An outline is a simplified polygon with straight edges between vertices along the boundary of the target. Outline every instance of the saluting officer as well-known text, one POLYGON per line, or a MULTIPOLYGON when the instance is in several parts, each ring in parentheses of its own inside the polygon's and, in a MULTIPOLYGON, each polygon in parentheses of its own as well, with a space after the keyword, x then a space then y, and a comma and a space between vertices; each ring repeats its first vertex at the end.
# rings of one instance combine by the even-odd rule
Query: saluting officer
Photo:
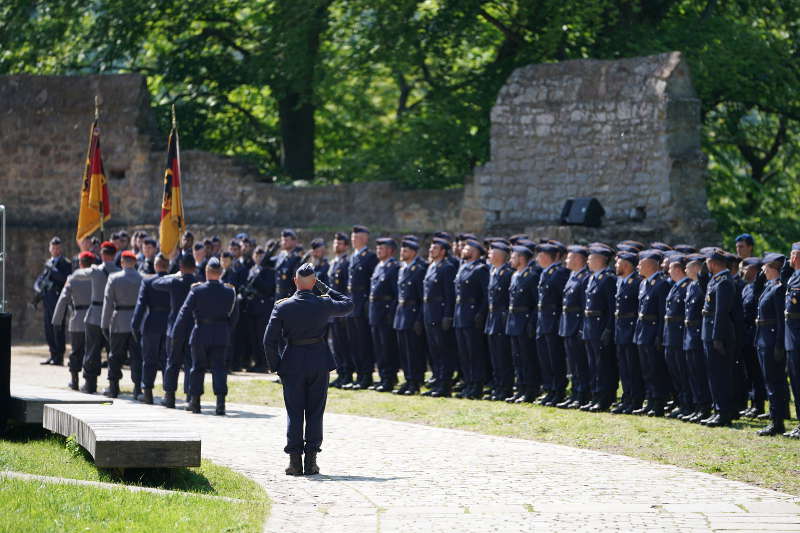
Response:
POLYGON ((323 437, 323 417, 327 395, 329 372, 336 367, 325 337, 331 317, 348 315, 353 309, 352 300, 315 280, 313 265, 305 264, 296 270, 294 282, 298 290, 292 297, 276 302, 263 340, 269 363, 280 374, 288 420, 286 453, 290 455, 290 464, 286 471, 287 475, 311 475, 320 473, 315 457, 321 449, 323 437), (323 296, 316 296, 312 290, 316 287, 323 296), (301 457, 304 452, 305 458, 304 465, 301 457))
POLYGON ((235 289, 231 285, 223 284, 220 280, 222 269, 219 259, 211 258, 206 267, 206 282, 193 284, 178 314, 173 330, 176 342, 181 343, 188 339, 191 351, 190 391, 191 399, 186 409, 198 415, 201 411, 201 397, 204 392, 204 377, 207 370, 211 370, 213 391, 216 396, 216 415, 225 416, 225 398, 228 392, 226 363, 225 358, 227 345, 230 341, 231 331, 238 319, 238 302, 235 289))
MULTIPOLYGON (((54 310, 52 321, 54 327, 62 327, 68 306, 71 310, 67 328, 69 332, 71 348, 68 365, 71 379, 68 385, 73 390, 79 390, 79 373, 81 369, 85 353, 85 315, 91 304, 91 280, 74 278, 71 274, 62 290, 54 310)), ((94 264, 95 256, 90 252, 86 251, 79 254, 78 268, 87 268, 94 264)))
POLYGON ((591 400, 591 379, 589 375, 588 362, 585 343, 582 338, 582 333, 585 305, 585 292, 590 273, 586 265, 588 254, 587 248, 580 246, 569 246, 566 261, 566 266, 571 272, 565 285, 562 297, 562 312, 560 316, 558 334, 563 340, 565 352, 572 378, 572 387, 571 396, 563 400, 564 390, 557 391, 558 399, 549 403, 561 408, 580 408, 584 410, 589 410, 593 404, 591 400))
POLYGON ((454 282, 456 298, 455 302, 454 321, 460 368, 465 385, 459 395, 468 399, 480 399, 486 379, 487 360, 485 339, 483 335, 488 304, 487 291, 488 293, 489 269, 480 259, 487 252, 477 240, 467 239, 462 249, 462 263, 456 275, 454 282))
POLYGON ((132 319, 140 288, 142 277, 136 269, 137 262, 135 252, 125 249, 120 256, 122 271, 111 274, 106 285, 102 311, 101 326, 110 345, 111 350, 108 368, 109 387, 103 392, 107 397, 116 398, 119 393, 119 381, 122 377, 122 366, 127 354, 129 354, 129 364, 134 385, 133 399, 138 399, 141 390, 142 374, 141 346, 133 338, 131 332, 132 319))
POLYGON ((509 289, 513 270, 508 263, 510 251, 510 246, 500 241, 490 243, 489 257, 490 271, 487 294, 488 300, 488 311, 484 332, 487 336, 490 359, 493 375, 493 388, 490 399, 494 401, 502 401, 513 396, 514 372, 510 342, 506 332, 509 309, 509 289))
POLYGON ((369 311, 368 307, 370 291, 370 281, 374 270, 378 262, 378 258, 368 247, 369 231, 365 226, 355 225, 352 229, 351 237, 353 253, 350 259, 348 277, 348 292, 352 299, 354 306, 352 313, 348 317, 348 328, 351 352, 355 355, 356 364, 357 380, 352 389, 356 390, 369 388, 373 382, 372 375, 374 367, 374 357, 371 333, 369 325, 369 311))
POLYGON ((634 336, 638 312, 638 299, 640 278, 636 270, 638 263, 638 257, 635 249, 628 248, 624 250, 619 245, 615 267, 617 277, 615 297, 614 328, 614 342, 616 346, 617 363, 623 392, 621 400, 612 410, 611 414, 629 414, 641 408, 645 394, 638 350, 637 346, 634 342, 634 336))
POLYGON ((398 273, 397 288, 398 298, 393 327, 396 331, 398 350, 406 381, 394 392, 398 394, 411 395, 418 394, 422 386, 426 367, 423 319, 423 281, 428 265, 418 254, 419 244, 413 240, 404 240, 401 244, 401 266, 398 273))
POLYGON ((765 384, 769 402, 769 415, 771 423, 756 433, 761 436, 781 435, 785 432, 785 419, 789 419, 788 404, 788 392, 786 370, 786 352, 784 348, 784 329, 785 287, 780 279, 780 272, 785 261, 785 256, 775 253, 765 254, 762 270, 767 281, 759 298, 755 326, 755 342, 759 361, 765 380, 765 384))
POLYGON ((693 413, 693 402, 686 356, 683 348, 685 333, 686 307, 686 297, 687 287, 691 281, 686 274, 684 265, 686 260, 685 256, 681 254, 674 254, 669 257, 669 275, 673 283, 667 295, 665 309, 663 339, 665 359, 678 405, 667 415, 671 418, 685 417, 693 413))
POLYGON ((711 398, 707 375, 704 350, 701 331, 702 319, 702 312, 708 278, 701 273, 706 257, 702 254, 695 253, 687 256, 686 273, 691 281, 686 287, 684 333, 683 346, 692 394, 693 410, 691 414, 678 418, 691 423, 698 423, 710 416, 711 398))
POLYGON ((536 261, 542 269, 538 287, 537 346, 543 381, 543 387, 548 393, 539 400, 540 404, 553 406, 563 401, 567 384, 566 369, 566 357, 562 338, 558 334, 564 289, 571 272, 562 265, 560 260, 561 250, 558 245, 546 242, 538 245, 536 249, 536 261))
POLYGON ((396 249, 396 244, 394 240, 389 238, 380 238, 375 240, 377 245, 376 252, 379 262, 374 269, 370 282, 370 292, 368 310, 373 348, 380 381, 373 389, 379 392, 391 392, 397 382, 397 374, 399 366, 396 337, 392 329, 398 296, 397 291, 397 284, 399 265, 393 255, 396 249))
POLYGON ((449 397, 451 393, 453 375, 458 365, 457 359, 455 333, 452 326, 455 302, 454 280, 458 268, 455 262, 449 260, 450 242, 443 238, 437 237, 433 239, 429 252, 430 261, 423 280, 423 319, 432 365, 433 381, 431 389, 422 394, 435 397, 449 397))
POLYGON ((640 409, 634 410, 632 414, 664 417, 664 411, 670 390, 669 377, 663 352, 663 336, 666 296, 670 289, 669 283, 660 269, 660 265, 664 258, 662 252, 655 249, 639 252, 638 270, 642 278, 639 288, 638 305, 638 317, 635 328, 634 341, 639 350, 640 364, 646 389, 647 404, 640 409))
POLYGON ((533 258, 533 250, 535 246, 532 242, 521 239, 519 241, 529 242, 531 246, 519 244, 513 246, 510 261, 513 272, 509 287, 509 309, 505 333, 509 336, 516 380, 516 393, 505 400, 510 403, 532 403, 538 395, 542 383, 536 351, 536 326, 538 291, 540 272, 533 258))
POLYGON ((142 372, 141 385, 143 393, 142 401, 147 404, 153 404, 153 395, 152 391, 158 369, 162 368, 162 379, 166 368, 166 350, 168 318, 170 311, 170 298, 168 293, 154 289, 152 283, 157 279, 166 275, 169 265, 169 261, 164 255, 159 253, 155 258, 153 265, 156 275, 142 280, 132 320, 131 327, 134 342, 140 342, 142 353, 142 372))
POLYGON ((608 269, 608 264, 613 252, 607 247, 590 247, 587 264, 591 272, 586 287, 584 318, 582 337, 586 346, 592 402, 588 410, 592 412, 599 412, 608 410, 615 400, 618 380, 618 373, 613 342, 616 277, 608 269))
MULTIPOLYGON (((346 389, 352 388, 353 382, 353 374, 357 363, 352 352, 347 327, 347 317, 331 317, 330 335, 332 340, 333 356, 336 363, 337 378, 331 382, 330 386, 346 389)), ((347 294, 349 264, 350 260, 347 253, 349 246, 349 238, 345 233, 335 232, 333 243, 334 258, 329 267, 328 278, 332 289, 342 294, 347 294)))

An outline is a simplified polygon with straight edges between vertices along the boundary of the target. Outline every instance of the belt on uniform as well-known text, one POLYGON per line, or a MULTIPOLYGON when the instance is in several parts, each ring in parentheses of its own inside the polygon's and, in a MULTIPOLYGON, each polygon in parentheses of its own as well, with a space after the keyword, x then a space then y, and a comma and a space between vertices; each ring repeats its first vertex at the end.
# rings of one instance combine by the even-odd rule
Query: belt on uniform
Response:
POLYGON ((443 301, 444 299, 443 297, 437 296, 435 297, 424 297, 423 300, 424 303, 435 302, 443 301))
POLYGON ((684 322, 686 316, 682 315, 675 315, 673 316, 665 316, 665 321, 668 322, 684 322))
POLYGON ((705 316, 713 316, 714 314, 714 312, 712 311, 708 311, 704 309, 702 311, 702 315, 705 316))
POLYGON ((558 310, 560 306, 553 304, 544 304, 540 303, 539 305, 538 303, 538 310, 542 311, 543 310, 558 310))
POLYGON ((688 327, 692 327, 700 325, 700 321, 698 320, 685 320, 684 324, 688 327))
POLYGON ((490 312, 498 311, 498 312, 507 310, 505 306, 496 306, 493 304, 489 304, 488 308, 490 312))
POLYGON ((103 301, 93 301, 92 300, 91 305, 98 306, 103 306, 103 301))
POLYGON ((360 291, 358 292, 366 291, 367 287, 366 286, 362 286, 348 285, 348 290, 351 294, 354 291, 360 291))
POLYGON ((288 344, 296 346, 310 345, 324 342, 324 337, 312 337, 314 338, 292 339, 288 339, 288 344))
POLYGON ((583 312, 583 308, 579 307, 573 307, 563 306, 562 308, 562 312, 567 313, 578 313, 583 312))
POLYGON ((372 294, 369 298, 370 303, 371 302, 378 301, 390 301, 394 300, 394 297, 389 295, 379 296, 372 296, 372 294))
POLYGON ((409 306, 417 304, 418 300, 416 299, 401 299, 397 301, 400 306, 404 306, 409 305, 409 306))
POLYGON ((228 317, 220 317, 218 318, 196 318, 196 323, 205 325, 219 323, 228 323, 228 317))
POLYGON ((114 308, 115 311, 119 311, 134 310, 135 306, 132 305, 120 306, 115 305, 114 308))
POLYGON ((656 315, 649 315, 641 314, 641 312, 638 316, 639 320, 643 320, 656 321, 659 319, 656 315))
POLYGON ((756 319, 754 323, 758 326, 772 325, 776 323, 778 321, 775 319, 756 319))
POLYGON ((795 313, 785 312, 785 318, 792 319, 800 319, 800 313, 795 313))
POLYGON ((636 318, 638 314, 634 313, 621 313, 618 311, 616 312, 615 313, 615 318, 636 318))
POLYGON ((78 305, 74 306, 74 308, 75 311, 80 311, 88 309, 91 306, 87 305, 78 305))
POLYGON ((603 313, 601 311, 591 310, 585 310, 584 313, 586 317, 598 317, 602 316, 603 313))
POLYGON ((169 307, 150 307, 149 310, 151 312, 170 312, 171 308, 169 307))
POLYGON ((460 297, 456 297, 456 303, 476 303, 476 299, 474 298, 463 298, 459 296, 460 297))
POLYGON ((516 313, 530 312, 531 308, 527 306, 510 306, 509 308, 509 312, 516 313))

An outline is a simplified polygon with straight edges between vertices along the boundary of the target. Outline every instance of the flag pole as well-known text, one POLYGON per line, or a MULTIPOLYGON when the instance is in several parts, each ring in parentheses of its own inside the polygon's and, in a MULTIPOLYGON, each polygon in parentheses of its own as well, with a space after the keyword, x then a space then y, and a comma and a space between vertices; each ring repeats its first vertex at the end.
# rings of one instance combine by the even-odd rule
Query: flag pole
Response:
MULTIPOLYGON (((99 204, 100 220, 100 241, 103 242, 104 240, 104 208, 103 204, 102 195, 101 196, 99 204)), ((99 95, 95 95, 94 102, 95 106, 94 110, 94 114, 95 122, 99 124, 99 115, 100 99, 99 95)))

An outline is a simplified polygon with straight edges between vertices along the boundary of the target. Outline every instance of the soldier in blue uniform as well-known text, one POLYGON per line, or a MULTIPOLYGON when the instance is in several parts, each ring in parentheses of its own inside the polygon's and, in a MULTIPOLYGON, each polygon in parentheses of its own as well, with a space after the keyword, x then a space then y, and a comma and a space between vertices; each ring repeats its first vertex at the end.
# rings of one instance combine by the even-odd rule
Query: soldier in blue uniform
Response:
POLYGON ((296 233, 290 229, 284 229, 281 234, 281 251, 275 259, 275 271, 276 287, 275 296, 276 300, 289 297, 293 294, 295 290, 293 278, 295 272, 301 263, 302 257, 298 250, 296 233))
POLYGON ((287 444, 284 451, 290 455, 290 464, 286 471, 287 475, 311 475, 320 473, 315 459, 323 441, 322 425, 327 393, 329 372, 336 367, 325 338, 331 317, 345 316, 354 310, 352 299, 316 281, 313 268, 310 264, 304 264, 296 271, 294 282, 298 290, 292 297, 276 302, 264 338, 265 349, 270 363, 281 377, 284 399, 288 417, 287 444), (318 297, 312 290, 316 286, 323 295, 318 297), (306 455, 304 465, 302 459, 302 453, 306 455))
POLYGON ((493 389, 489 399, 496 401, 502 401, 513 396, 514 368, 512 359, 510 341, 506 333, 509 304, 509 290, 513 270, 508 262, 511 249, 509 245, 499 240, 491 243, 488 258, 491 265, 488 286, 488 312, 484 332, 487 336, 490 359, 493 376, 493 389))
POLYGON ((788 405, 788 392, 786 370, 786 352, 784 348, 784 325, 783 315, 785 307, 785 287, 780 279, 780 273, 785 261, 785 257, 775 253, 765 254, 762 269, 766 283, 759 297, 754 323, 755 327, 755 344, 761 369, 765 378, 765 384, 770 406, 769 411, 770 424, 756 433, 761 436, 781 435, 785 432, 785 419, 789 418, 788 405))
POLYGON ((761 259, 754 257, 747 257, 741 261, 740 278, 744 283, 741 293, 744 328, 742 333, 743 341, 739 352, 744 369, 743 402, 750 398, 751 406, 743 410, 738 414, 750 418, 756 418, 764 413, 764 406, 766 398, 766 392, 763 373, 758 358, 755 341, 756 320, 759 300, 765 284, 764 275, 759 275, 762 265, 761 259))
POLYGON ((371 277, 378 262, 377 256, 368 248, 369 230, 360 224, 352 227, 351 238, 353 253, 350 259, 348 275, 348 292, 353 302, 354 307, 352 312, 348 317, 348 331, 351 351, 355 355, 357 378, 351 389, 357 390, 369 388, 373 382, 374 356, 368 310, 371 277))
POLYGON ((370 291, 368 309, 368 316, 372 339, 372 344, 380 381, 374 386, 374 390, 381 392, 391 392, 397 382, 397 374, 400 364, 397 348, 397 338, 393 330, 394 316, 397 305, 398 295, 397 279, 400 266, 394 255, 397 247, 395 240, 389 238, 378 238, 376 242, 376 254, 379 261, 374 270, 370 280, 370 291))
POLYGON ((191 353, 192 363, 190 373, 190 400, 187 410, 199 414, 201 410, 200 400, 204 390, 204 378, 206 370, 211 370, 213 389, 216 398, 216 415, 225 415, 225 397, 227 393, 227 373, 225 357, 226 347, 230 341, 230 333, 238 318, 238 303, 235 290, 232 286, 223 284, 220 280, 222 269, 219 259, 213 258, 208 261, 206 269, 206 282, 193 284, 179 312, 173 328, 173 335, 177 343, 183 342, 188 336, 191 353))
POLYGON ((253 366, 247 366, 246 371, 251 372, 266 372, 268 368, 266 357, 263 348, 263 338, 267 323, 275 301, 276 283, 276 275, 271 257, 269 257, 266 250, 257 246, 254 251, 254 265, 250 268, 247 279, 243 285, 238 289, 238 294, 240 306, 240 319, 243 323, 249 339, 250 354, 253 360, 253 366))
POLYGON ((570 275, 564 287, 562 298, 562 312, 560 316, 558 334, 563 339, 565 352, 572 379, 571 395, 563 401, 555 404, 558 408, 581 408, 586 411, 592 407, 589 369, 585 343, 582 338, 582 328, 584 319, 585 299, 585 292, 590 273, 586 265, 588 250, 582 246, 569 246, 565 265, 570 271, 570 275))
POLYGON ((634 341, 639 350, 640 364, 646 390, 647 402, 642 408, 633 411, 633 414, 645 414, 649 416, 664 416, 664 411, 670 391, 669 375, 663 352, 663 328, 666 304, 666 297, 671 287, 659 267, 664 257, 660 250, 644 250, 639 255, 638 270, 642 278, 640 284, 638 300, 638 317, 635 328, 634 341))
POLYGON ((151 286, 154 281, 166 275, 169 265, 169 261, 164 255, 159 253, 154 259, 153 266, 155 277, 144 278, 141 284, 131 325, 134 342, 141 342, 142 358, 142 401, 147 404, 153 404, 153 388, 157 371, 161 369, 163 379, 166 367, 167 326, 170 309, 170 297, 168 293, 156 290, 151 286))
POLYGON ((40 364, 63 365, 63 359, 66 347, 65 330, 62 323, 59 327, 55 327, 52 323, 53 314, 61 291, 66 283, 67 277, 72 273, 72 265, 62 254, 62 244, 59 237, 54 237, 50 240, 49 249, 50 257, 45 263, 45 267, 34 283, 34 290, 43 303, 44 313, 44 330, 50 353, 50 357, 40 364))
MULTIPOLYGON (((337 378, 329 384, 334 387, 346 389, 352 388, 353 382, 353 373, 356 369, 356 365, 351 348, 347 326, 347 317, 332 317, 330 330, 331 342, 333 350, 332 354, 336 363, 337 378)), ((328 276, 331 288, 341 294, 347 294, 349 263, 350 259, 347 253, 349 246, 349 238, 345 233, 337 232, 334 237, 333 244, 334 258, 329 267, 328 276)))
POLYGON ((455 293, 454 324, 460 366, 464 387, 459 394, 460 397, 471 399, 480 399, 486 379, 487 362, 486 347, 483 333, 488 305, 487 295, 489 276, 489 270, 486 264, 480 261, 480 257, 487 252, 477 240, 467 239, 462 250, 462 263, 454 279, 455 293))
POLYGON ((449 241, 440 237, 433 238, 429 251, 429 263, 423 281, 423 320, 431 358, 433 378, 431 389, 422 394, 435 397, 449 397, 451 393, 453 375, 457 367, 457 358, 455 334, 453 327, 453 318, 455 303, 455 292, 454 281, 458 266, 450 259, 448 252, 450 245, 449 241))
MULTIPOLYGON (((794 271, 786 282, 785 305, 784 311, 785 323, 784 333, 785 337, 785 348, 792 393, 795 405, 796 413, 800 413, 800 242, 792 243, 789 265, 794 271)), ((789 437, 800 439, 800 424, 798 427, 785 434, 789 437)))
POLYGON ((734 415, 734 406, 732 394, 733 367, 735 351, 739 345, 740 333, 742 329, 741 301, 730 272, 726 267, 727 258, 722 250, 717 249, 710 254, 705 262, 712 277, 708 284, 703 312, 702 337, 704 344, 709 381, 716 414, 700 422, 708 427, 730 426, 734 415))
POLYGON ((691 281, 686 287, 684 333, 683 346, 692 394, 693 412, 678 419, 697 424, 710 416, 711 397, 707 375, 703 343, 701 334, 702 316, 702 309, 704 305, 707 280, 701 273, 706 257, 701 254, 691 254, 687 257, 686 272, 691 281))
POLYGON ((190 393, 189 381, 190 356, 188 338, 179 339, 175 337, 174 326, 181 308, 192 286, 196 281, 195 274, 195 262, 193 256, 186 254, 182 254, 177 262, 180 273, 154 279, 151 283, 151 287, 156 290, 169 292, 170 302, 170 311, 167 321, 167 357, 164 375, 164 398, 161 404, 168 408, 174 408, 179 371, 183 368, 184 372, 184 378, 183 389, 188 401, 190 393))
POLYGON ((669 275, 673 283, 667 295, 665 309, 663 339, 665 359, 670 376, 672 385, 677 401, 677 406, 667 415, 672 418, 686 417, 694 412, 687 359, 683 348, 684 344, 686 312, 686 293, 690 280, 685 272, 686 257, 681 254, 673 254, 669 259, 669 275))
POLYGON ((413 240, 404 240, 401 244, 401 257, 402 265, 398 271, 397 290, 398 298, 393 327, 396 331, 399 354, 406 381, 398 390, 394 391, 399 394, 412 395, 419 393, 423 383, 426 366, 423 318, 423 281, 428 267, 427 263, 418 255, 419 243, 413 240))
POLYGON ((615 297, 614 326, 614 341, 616 348, 617 363, 623 392, 620 402, 611 410, 611 414, 629 414, 641 408, 645 395, 644 386, 637 346, 634 342, 635 327, 638 315, 638 301, 639 287, 641 279, 636 270, 638 263, 638 253, 636 249, 620 244, 615 265, 615 270, 617 277, 615 297))
POLYGON ((316 238, 311 241, 310 245, 311 249, 308 253, 304 262, 310 262, 314 268, 317 279, 328 286, 329 283, 328 273, 330 268, 328 260, 326 256, 327 252, 327 247, 325 241, 321 238, 316 238))
POLYGON ((506 332, 510 340, 512 357, 515 369, 516 393, 505 400, 510 403, 532 403, 537 397, 541 384, 541 376, 536 351, 536 327, 538 288, 540 272, 533 258, 532 248, 519 244, 512 247, 511 265, 514 269, 509 286, 509 309, 506 332))
POLYGON ((589 248, 588 267, 591 272, 586 287, 584 318, 582 337, 586 345, 592 402, 588 410, 592 412, 608 411, 616 398, 618 375, 614 345, 614 319, 616 284, 616 278, 608 268, 610 259, 614 252, 609 248, 596 245, 589 248))
POLYGON ((543 376, 550 376, 542 382, 547 394, 539 400, 542 405, 554 406, 564 401, 567 383, 566 370, 566 358, 563 341, 558 332, 562 307, 564 288, 571 272, 560 263, 561 247, 552 243, 542 243, 537 248, 536 261, 542 269, 538 289, 537 348, 543 376))

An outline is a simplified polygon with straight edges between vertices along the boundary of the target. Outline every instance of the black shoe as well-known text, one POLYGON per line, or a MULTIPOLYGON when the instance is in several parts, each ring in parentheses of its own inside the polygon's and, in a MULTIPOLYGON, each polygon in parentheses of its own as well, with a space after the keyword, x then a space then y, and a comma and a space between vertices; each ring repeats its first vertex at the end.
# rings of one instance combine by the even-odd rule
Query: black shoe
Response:
POLYGON ((154 402, 152 390, 152 388, 145 388, 147 389, 143 389, 143 393, 140 401, 145 404, 152 405, 154 402))
POLYGON ((626 411, 627 405, 622 403, 619 403, 610 410, 611 414, 622 414, 626 411))
POLYGON ((707 425, 716 421, 719 420, 719 415, 714 413, 713 412, 710 416, 704 419, 700 420, 700 424, 705 425, 707 425))
POLYGON ((192 396, 186 406, 186 410, 191 412, 195 414, 201 414, 201 407, 200 396, 192 396))
POLYGON ((570 408, 570 405, 575 401, 577 401, 573 398, 571 397, 555 405, 555 407, 559 408, 564 409, 570 408))
POLYGON ((264 365, 254 365, 254 366, 247 369, 246 372, 251 373, 267 373, 267 367, 264 365))
POLYGON ((340 388, 343 390, 355 390, 357 383, 353 382, 350 382, 342 384, 340 388))
POLYGON ((773 422, 767 426, 756 432, 758 436, 772 436, 781 435, 785 432, 785 428, 782 424, 778 424, 773 422))
POLYGON ((331 381, 328 385, 329 388, 341 388, 342 386, 342 381, 340 377, 337 377, 335 380, 331 381))
POLYGON ((40 361, 40 365, 49 365, 54 364, 54 359, 53 361, 52 357, 45 360, 40 361))
POLYGON ((76 370, 75 372, 70 372, 70 382, 68 383, 68 387, 73 390, 79 390, 79 374, 76 370))
POLYGON ((225 395, 217 395, 216 400, 216 404, 215 415, 221 416, 225 416, 225 395))
POLYGON ((91 394, 95 394, 97 391, 97 378, 93 376, 94 377, 84 377, 84 385, 79 388, 80 392, 91 394))
POLYGON ((290 454, 290 463, 284 472, 288 475, 297 476, 303 475, 302 455, 299 453, 290 454))
POLYGON ((409 386, 404 392, 403 395, 410 396, 412 396, 420 393, 420 386, 414 382, 412 382, 409 386))
POLYGON ((610 406, 607 402, 597 402, 590 408, 590 412, 596 413, 600 412, 604 412, 609 410, 610 406))
POLYGON ((108 362, 109 361, 105 360, 101 362, 101 368, 106 369, 104 368, 108 368, 108 362))
POLYGON ((117 398, 119 394, 119 380, 109 380, 109 386, 104 390, 103 395, 110 398, 117 398))
POLYGON ((722 415, 718 415, 706 424, 707 427, 729 427, 732 425, 732 421, 730 418, 721 416, 722 415))
POLYGON ((161 405, 167 408, 175 408, 175 391, 169 392, 170 391, 165 391, 163 399, 161 401, 161 405))
POLYGON ((663 403, 658 401, 655 401, 650 403, 650 408, 647 413, 647 417, 663 417, 665 413, 665 407, 663 403))
POLYGON ((519 399, 523 396, 523 392, 517 392, 504 400, 508 403, 516 403, 518 399, 519 399))
POLYGON ((429 391, 431 397, 437 397, 435 398, 442 397, 447 398, 451 397, 451 393, 449 389, 441 388, 442 389, 438 389, 431 391, 429 391))
POLYGON ((595 404, 595 403, 589 401, 579 406, 579 410, 584 411, 590 411, 595 404))
POLYGON ((133 390, 132 394, 135 401, 139 399, 139 398, 142 394, 142 390, 140 386, 141 385, 136 384, 133 389, 133 390))
POLYGON ((390 391, 394 394, 403 395, 408 390, 410 386, 409 382, 405 382, 399 387, 395 390, 390 391))
POLYGON ((549 401, 543 404, 543 405, 551 407, 554 407, 559 403, 563 402, 565 398, 565 393, 561 392, 563 393, 554 393, 549 401))
POLYGON ((783 434, 783 436, 794 439, 800 439, 800 425, 797 426, 797 427, 783 434))
POLYGON ((645 415, 651 410, 651 406, 649 403, 637 408, 632 410, 631 414, 639 416, 645 415))
POLYGON ((681 413, 681 409, 680 407, 676 407, 673 409, 668 413, 665 415, 669 418, 674 418, 672 419, 678 418, 678 417, 681 413))
POLYGON ((547 405, 553 398, 554 394, 550 392, 547 392, 546 394, 537 398, 536 403, 540 405, 547 405))
POLYGON ((306 452, 304 458, 303 475, 316 475, 320 473, 320 471, 316 461, 317 452, 306 452))

